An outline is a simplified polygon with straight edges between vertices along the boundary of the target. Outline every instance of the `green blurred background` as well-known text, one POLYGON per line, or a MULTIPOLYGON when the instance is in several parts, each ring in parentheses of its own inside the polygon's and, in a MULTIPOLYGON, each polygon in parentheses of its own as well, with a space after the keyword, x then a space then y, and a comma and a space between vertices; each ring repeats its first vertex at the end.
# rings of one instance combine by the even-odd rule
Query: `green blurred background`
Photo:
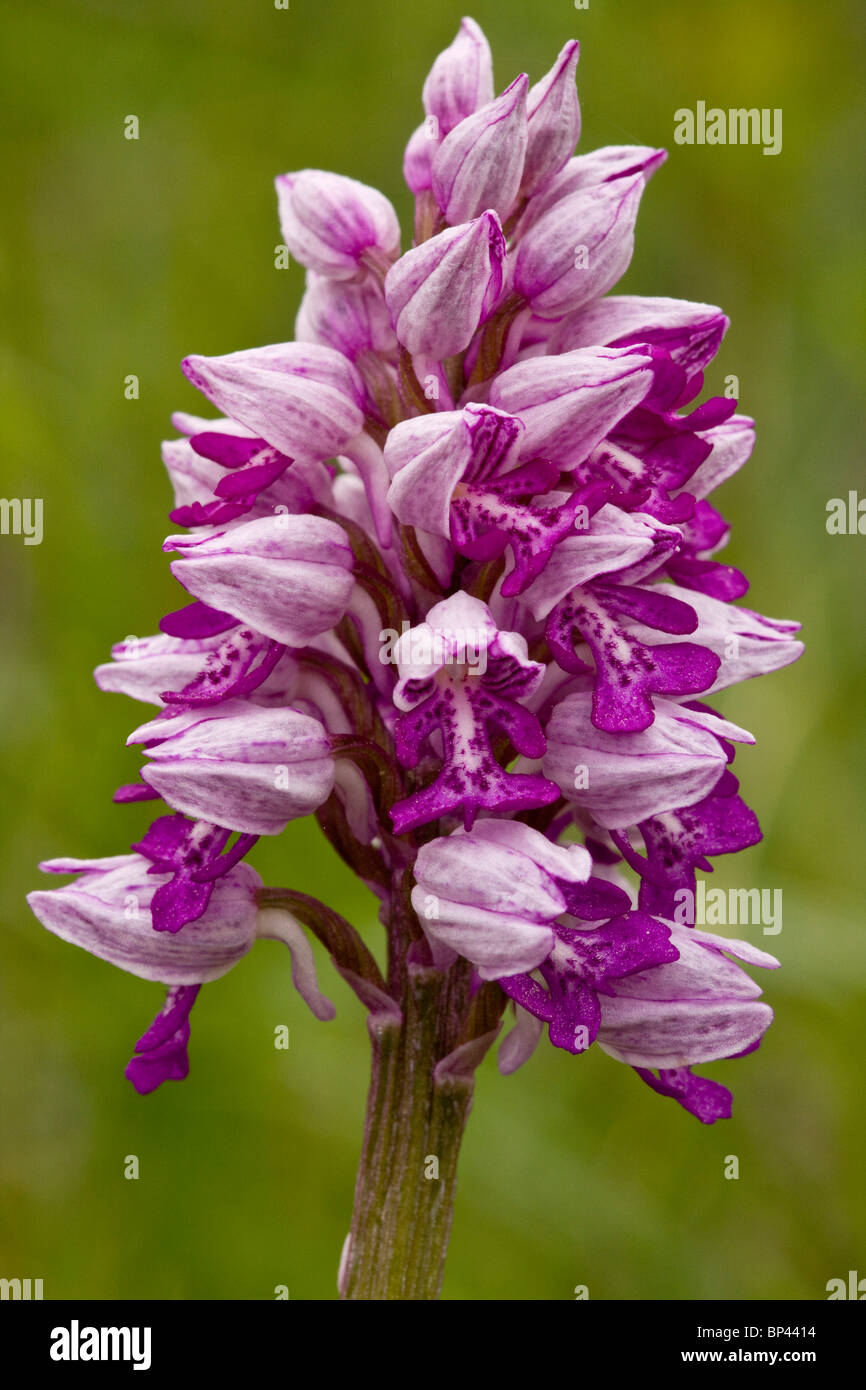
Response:
MULTIPOLYGON (((160 1003, 159 990, 87 957, 41 930, 23 905, 41 857, 120 853, 145 827, 148 807, 113 808, 110 793, 138 764, 123 740, 147 711, 96 691, 88 673, 118 638, 149 633, 181 596, 160 553, 170 496, 157 451, 172 409, 200 405, 177 366, 185 352, 217 353, 291 338, 302 274, 275 270, 274 174, 307 165, 336 169, 383 188, 410 224, 400 170, 403 144, 420 117, 420 86, 433 57, 453 36, 463 5, 297 0, 184 0, 184 4, 46 0, 4 6, 3 391, 0 494, 45 499, 43 545, 0 536, 2 582, 0 959, 0 1276, 43 1277, 46 1297, 269 1298, 284 1283, 293 1299, 334 1298, 336 1261, 347 1229, 367 1078, 367 1043, 361 1007, 324 961, 319 974, 340 1008, 334 1024, 317 1024, 291 989, 283 948, 268 943, 203 993, 194 1013, 191 1079, 140 1100, 121 1075, 132 1045, 160 1003), (290 1051, 273 1049, 274 1026, 290 1026, 290 1051), (126 374, 140 376, 140 400, 123 399, 126 374), (140 140, 122 138, 126 115, 140 117, 140 140), (140 1158, 140 1180, 123 1179, 128 1154, 140 1158)), ((547 1047, 510 1080, 485 1062, 466 1142, 445 1295, 449 1299, 569 1299, 585 1283, 592 1298, 824 1298, 827 1279, 866 1267, 864 1196, 863 660, 864 538, 825 533, 825 502, 865 483, 857 395, 863 379, 862 165, 863 7, 856 1, 819 5, 747 0, 696 7, 692 0, 592 0, 586 11, 562 1, 479 0, 473 11, 492 42, 499 91, 521 69, 537 79, 569 36, 581 38, 582 150, 623 141, 667 145, 672 154, 643 201, 636 254, 623 289, 721 303, 734 322, 707 386, 739 376, 742 408, 758 417, 759 442, 751 464, 721 495, 735 531, 729 558, 752 575, 751 605, 804 623, 809 655, 799 666, 721 696, 723 711, 759 734, 736 768, 765 828, 765 844, 718 866, 714 883, 784 889, 782 935, 746 934, 781 955, 785 969, 765 981, 778 1017, 759 1055, 710 1069, 735 1088, 735 1119, 706 1129, 598 1051, 579 1061, 547 1047), (697 103, 784 109, 784 151, 673 146, 673 111, 697 103), (739 1181, 722 1176, 729 1154, 740 1157, 739 1181)), ((378 941, 373 904, 306 824, 254 852, 263 876, 324 896, 378 941)))

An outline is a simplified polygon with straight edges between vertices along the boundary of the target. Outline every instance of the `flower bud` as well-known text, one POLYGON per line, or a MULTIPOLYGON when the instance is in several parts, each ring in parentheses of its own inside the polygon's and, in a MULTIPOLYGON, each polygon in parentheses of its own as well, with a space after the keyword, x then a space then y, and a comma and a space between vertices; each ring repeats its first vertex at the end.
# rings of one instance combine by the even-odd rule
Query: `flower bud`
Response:
POLYGON ((455 126, 438 149, 432 165, 432 186, 436 201, 447 222, 453 226, 475 218, 486 209, 494 209, 504 220, 512 209, 522 177, 527 142, 526 100, 528 79, 522 74, 497 98, 455 126))
POLYGON ((186 377, 218 408, 289 457, 327 458, 342 452, 346 444, 363 429, 363 383, 349 361, 342 354, 319 344, 286 343, 238 352, 219 357, 190 356, 181 363, 186 377))
POLYGON ((324 171, 309 169, 278 176, 276 182, 280 222, 284 239, 293 257, 307 267, 333 279, 353 279, 361 273, 363 252, 372 251, 392 261, 400 252, 400 227, 392 205, 379 191, 351 178, 324 171))
POLYGON ((338 282, 322 277, 308 276, 308 284, 296 318, 295 330, 298 341, 317 343, 340 352, 354 362, 362 352, 389 354, 396 349, 396 341, 380 285, 369 278, 359 283, 338 282))
POLYGON ((155 719, 141 726, 128 738, 128 744, 143 744, 151 763, 142 769, 142 778, 176 811, 248 834, 279 834, 291 819, 312 813, 327 799, 333 787, 334 766, 327 735, 318 720, 290 708, 264 708, 242 700, 232 700, 212 711, 192 710, 155 719))
POLYGON ((397 336, 410 353, 424 353, 440 360, 466 349, 479 325, 493 311, 502 291, 506 246, 499 219, 494 211, 488 211, 474 221, 448 229, 403 255, 389 272, 385 284, 385 298, 397 336))
POLYGON ((432 188, 432 161, 438 146, 438 139, 434 133, 435 129, 432 123, 424 122, 416 128, 408 142, 404 153, 403 168, 404 179, 411 192, 416 196, 432 188))
POLYGON ((634 227, 645 180, 639 174, 575 193, 559 202, 529 230, 517 249, 514 272, 514 287, 541 317, 557 318, 606 293, 624 273, 630 262, 634 245, 634 227))
POLYGON ((639 174, 647 181, 668 156, 664 149, 638 146, 604 146, 588 154, 571 158, 557 174, 548 181, 530 201, 521 219, 517 234, 521 238, 543 216, 555 206, 573 193, 639 174))
POLYGON ((456 125, 493 99, 492 59, 487 39, 475 21, 464 17, 453 43, 436 58, 423 86, 423 102, 426 115, 435 119, 440 137, 447 135, 456 125))
POLYGON ((565 165, 572 154, 580 135, 580 112, 575 81, 575 73, 579 55, 579 43, 573 40, 566 43, 553 67, 529 92, 527 102, 528 140, 521 190, 525 196, 531 196, 565 165))
POLYGON ((169 537, 163 548, 180 552, 180 557, 171 564, 172 573, 192 595, 206 605, 250 625, 265 636, 290 646, 304 646, 341 620, 353 588, 352 553, 343 528, 324 517, 284 514, 265 517, 204 537, 181 535, 169 537))

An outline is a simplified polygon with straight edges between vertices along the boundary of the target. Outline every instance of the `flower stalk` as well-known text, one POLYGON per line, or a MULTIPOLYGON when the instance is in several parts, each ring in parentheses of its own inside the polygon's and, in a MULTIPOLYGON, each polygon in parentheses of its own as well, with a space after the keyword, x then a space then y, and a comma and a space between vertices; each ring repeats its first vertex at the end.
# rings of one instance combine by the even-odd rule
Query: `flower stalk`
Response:
POLYGON ((372 1046, 372 1065, 362 1152, 357 1177, 352 1223, 341 1271, 340 1294, 346 1300, 431 1300, 439 1297, 451 1227, 460 1145, 472 1102, 473 1075, 440 1067, 455 1046, 468 988, 467 970, 449 971, 408 964, 399 1013, 372 1013, 368 1022, 372 1046))

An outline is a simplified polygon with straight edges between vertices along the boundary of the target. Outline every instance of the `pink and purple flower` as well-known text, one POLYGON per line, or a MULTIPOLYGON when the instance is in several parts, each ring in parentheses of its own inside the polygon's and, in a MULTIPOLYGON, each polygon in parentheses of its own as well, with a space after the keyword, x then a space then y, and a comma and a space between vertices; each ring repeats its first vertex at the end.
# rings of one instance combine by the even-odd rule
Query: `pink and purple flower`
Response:
POLYGON ((755 947, 680 924, 675 899, 715 857, 754 845, 762 833, 730 769, 734 744, 754 741, 713 707, 719 691, 797 659, 796 627, 740 606, 748 580, 722 558, 730 527, 709 497, 747 461, 754 424, 725 397, 698 398, 729 321, 714 304, 612 293, 632 259, 639 208, 665 151, 623 145, 578 154, 577 42, 569 42, 535 86, 524 73, 497 95, 486 37, 466 19, 423 85, 424 122, 410 139, 403 168, 415 202, 414 243, 403 242, 393 204, 375 188, 312 168, 276 178, 282 238, 308 275, 295 341, 184 360, 183 370, 217 417, 178 416, 163 455, 174 491, 171 571, 188 596, 150 638, 122 642, 96 674, 99 685, 158 708, 129 738, 146 755, 140 781, 117 791, 118 802, 157 801, 158 816, 132 851, 111 859, 50 861, 47 871, 79 875, 74 883, 30 895, 34 913, 56 935, 169 991, 126 1072, 140 1092, 186 1075, 190 1009, 201 985, 230 969, 261 936, 280 936, 293 950, 295 984, 320 1019, 333 1012, 318 990, 306 932, 318 934, 344 977, 377 1017, 399 1015, 402 984, 415 969, 465 974, 455 1056, 474 1058, 510 1008, 516 1021, 499 1054, 503 1072, 514 1071, 542 1036, 578 1057, 595 1044, 707 1123, 731 1113, 729 1093, 691 1068, 753 1051, 773 1017, 744 966, 773 968, 778 962, 755 947), (257 842, 309 814, 377 899, 390 936, 387 981, 353 927, 294 887, 267 890, 245 859, 257 842))

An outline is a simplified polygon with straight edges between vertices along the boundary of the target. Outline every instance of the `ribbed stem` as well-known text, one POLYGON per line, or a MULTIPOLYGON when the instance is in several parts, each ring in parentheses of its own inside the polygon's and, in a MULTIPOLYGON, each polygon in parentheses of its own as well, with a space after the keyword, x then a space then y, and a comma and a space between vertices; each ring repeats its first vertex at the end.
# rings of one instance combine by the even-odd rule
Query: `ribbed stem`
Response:
POLYGON ((409 964, 402 993, 402 1016, 378 1013, 370 1017, 373 1057, 363 1148, 357 1179, 352 1226, 341 1278, 341 1298, 352 1300, 432 1300, 439 1297, 451 1225, 459 1150, 472 1099, 472 1075, 454 1075, 435 1066, 456 1046, 458 1021, 465 1011, 469 979, 461 963, 445 972, 409 964))

